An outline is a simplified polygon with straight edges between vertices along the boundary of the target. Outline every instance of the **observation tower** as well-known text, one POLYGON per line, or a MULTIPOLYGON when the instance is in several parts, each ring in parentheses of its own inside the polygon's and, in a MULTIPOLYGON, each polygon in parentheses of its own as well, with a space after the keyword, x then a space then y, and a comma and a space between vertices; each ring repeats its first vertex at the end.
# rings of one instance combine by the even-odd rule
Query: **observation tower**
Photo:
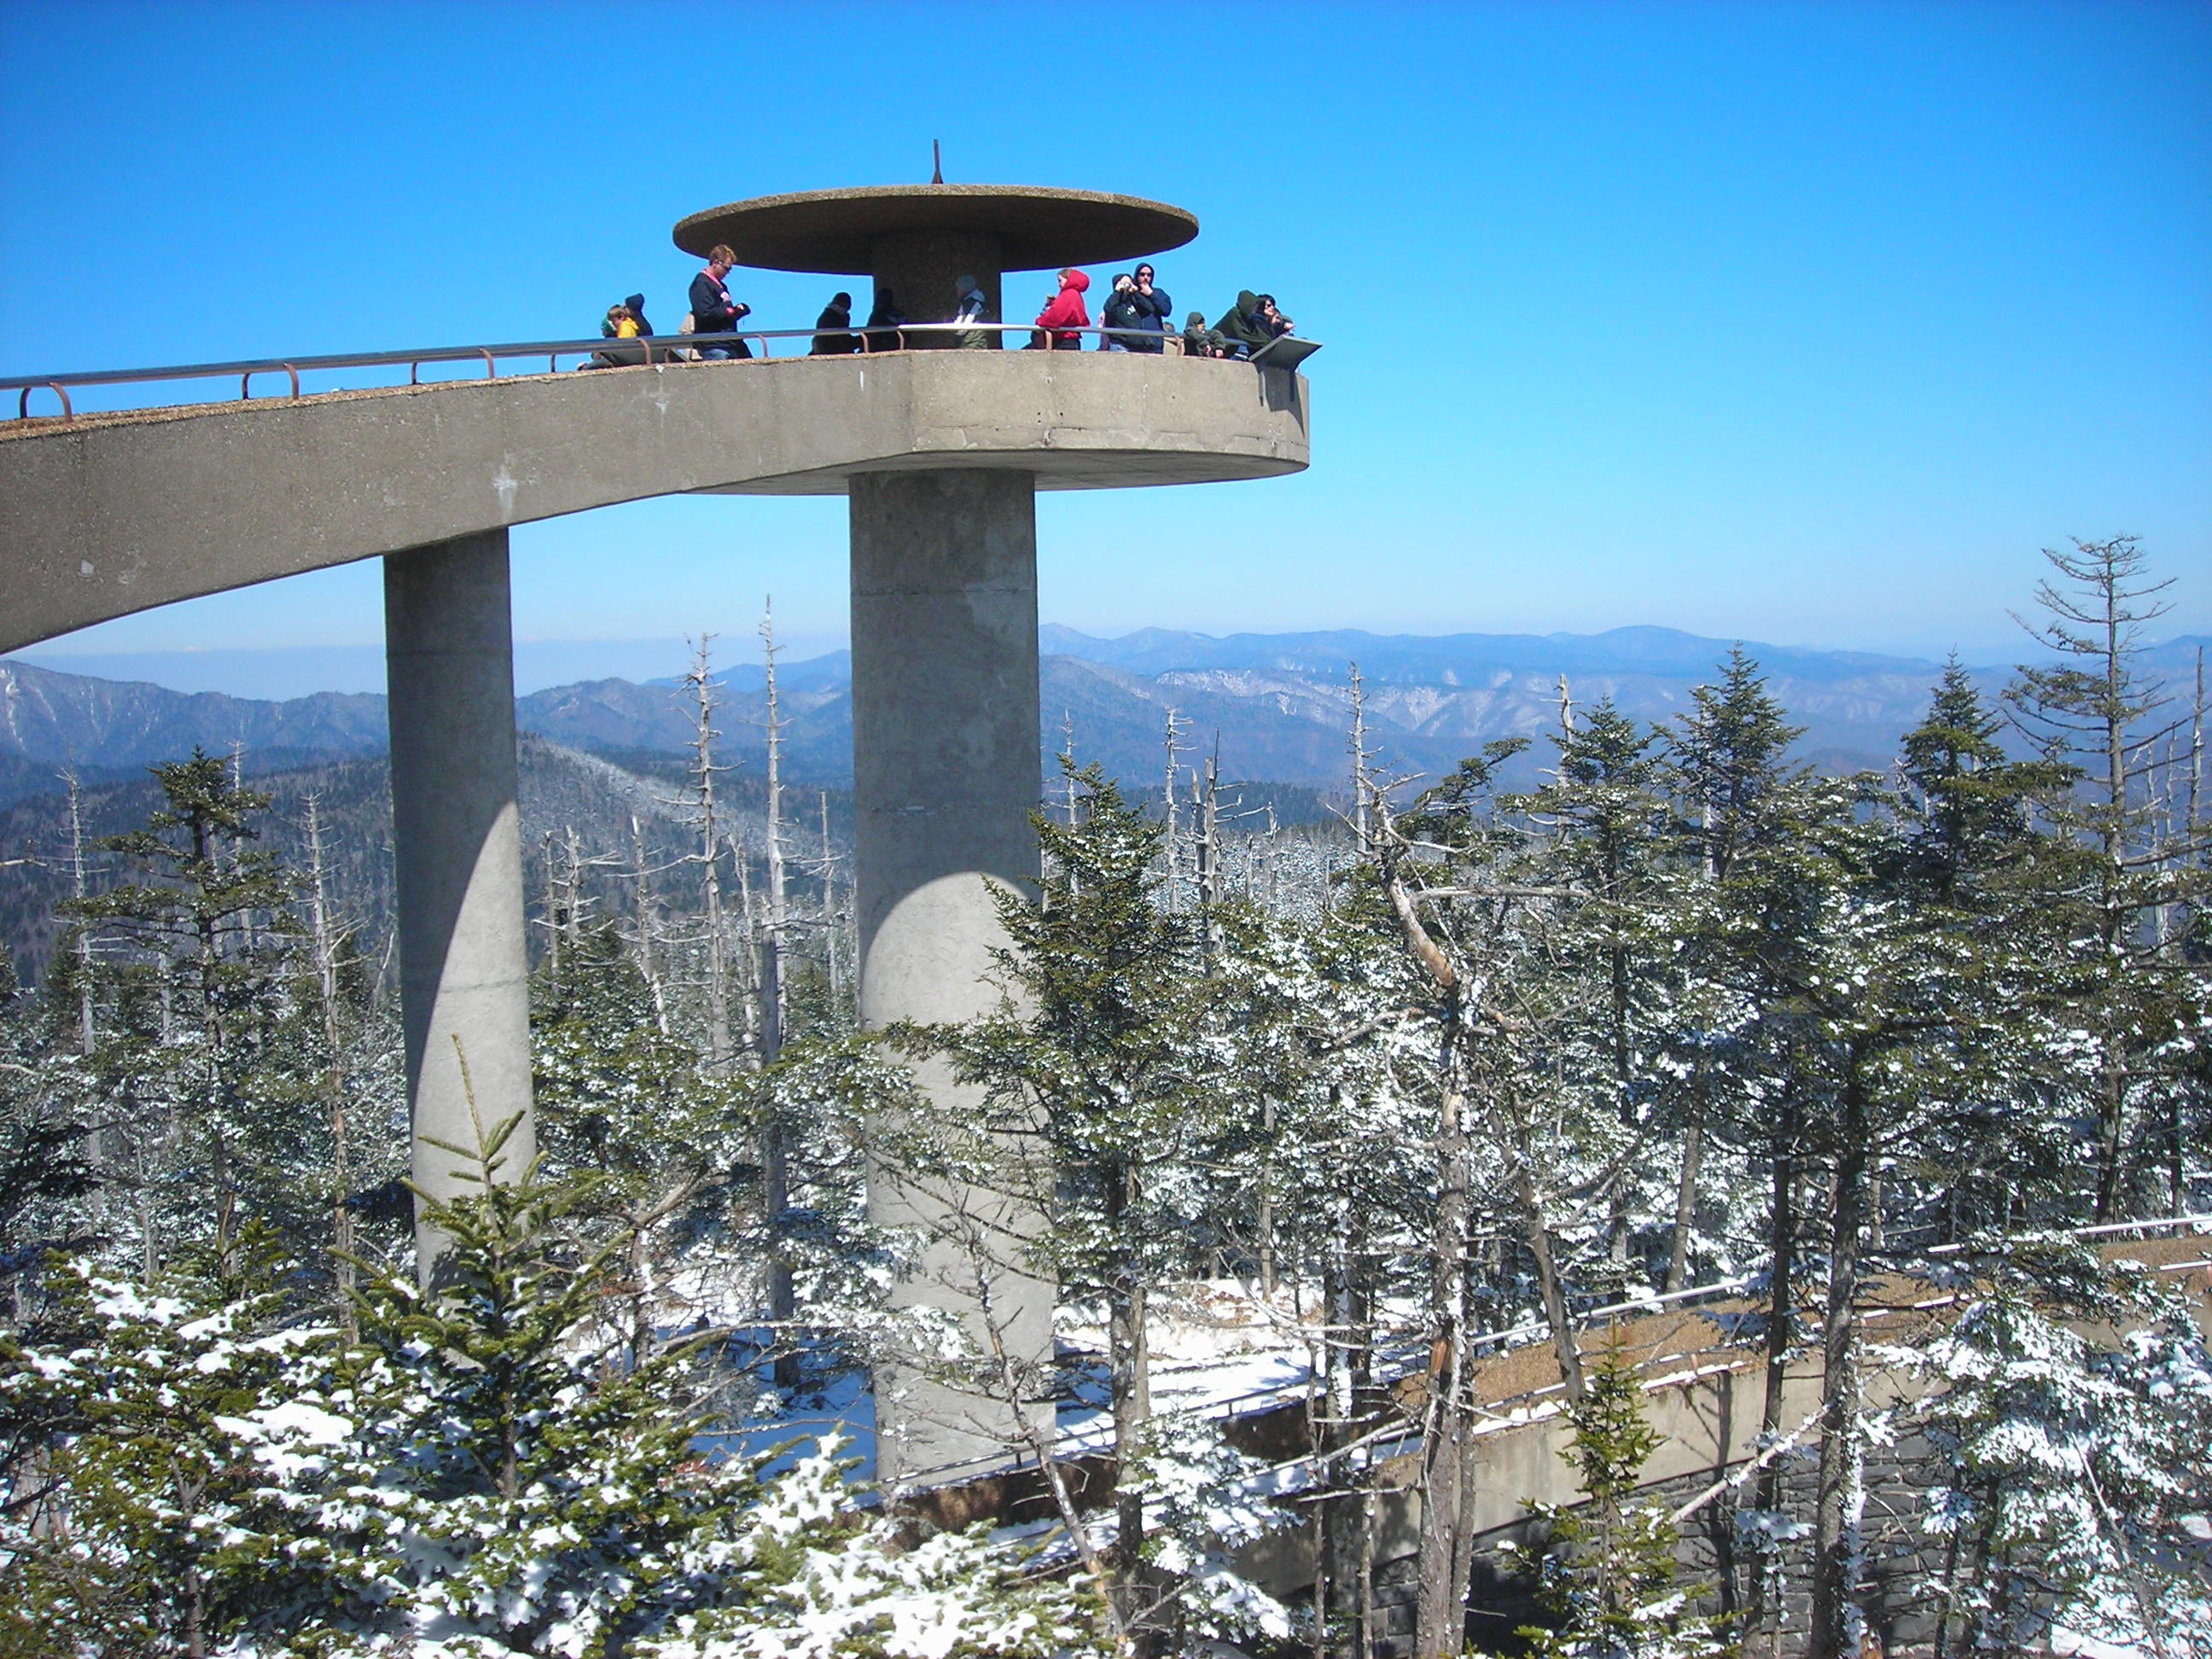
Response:
MULTIPOLYGON (((22 393, 105 381, 290 373, 291 395, 0 423, 0 652, 162 604, 372 556, 384 559, 401 977, 417 1182, 451 1191, 450 1159, 420 1139, 471 1140, 470 1093, 486 1123, 522 1114, 511 1169, 531 1156, 526 939, 516 801, 507 533, 513 525, 669 493, 846 495, 849 502, 860 1013, 867 1024, 965 1019, 997 1005, 991 952, 1003 945, 991 884, 1029 887, 1038 858, 1027 814, 1041 801, 1035 492, 1257 479, 1297 472, 1309 463, 1309 388, 1292 368, 1161 354, 951 349, 956 279, 972 275, 988 299, 983 331, 996 344, 1007 273, 1130 261, 1186 244, 1198 230, 1190 213, 1134 198, 1035 187, 923 185, 766 197, 703 210, 675 227, 677 246, 696 254, 726 243, 745 265, 872 279, 915 320, 890 350, 815 357, 808 330, 758 332, 751 361, 655 360, 587 374, 500 373, 501 361, 587 354, 595 339, 0 380, 22 393), (362 364, 409 365, 410 385, 302 394, 301 371, 362 364), (411 384, 422 362, 482 360, 483 378, 411 384)), ((900 1374, 878 1374, 879 1472, 897 1485, 999 1456, 1015 1427, 1008 1407, 900 1374)), ((1030 1224, 988 1194, 924 1190, 872 1182, 874 1219, 990 1229, 1003 1255, 1030 1224)), ((1050 1361, 1051 1285, 1004 1275, 990 1288, 1002 1335, 1023 1358, 1050 1361)), ((900 1296, 974 1315, 972 1261, 951 1245, 925 1254, 900 1296)), ((921 1079, 937 1110, 973 1111, 976 1102, 940 1070, 921 1079)))
MULTIPOLYGON (((996 1006, 993 952, 1006 946, 992 888, 1032 889, 1038 856, 1029 815, 1041 800, 1036 490, 1262 477, 1302 465, 1304 453, 1228 456, 1182 383, 1226 369, 1255 411, 1303 410, 1297 389, 1264 369, 1160 355, 1025 351, 1003 357, 954 351, 955 334, 923 329, 903 337, 907 348, 935 353, 917 372, 946 375, 972 408, 1062 406, 1076 382, 1102 376, 1102 409, 1143 453, 1064 447, 1052 424, 1022 446, 932 443, 896 465, 848 471, 834 482, 850 500, 851 604, 860 1008, 864 1024, 969 1019, 996 1006), (1193 427, 1188 443, 1173 435, 1184 417, 1193 427)), ((1028 187, 928 185, 776 195, 703 210, 676 226, 677 245, 700 258, 723 244, 746 266, 868 278, 917 321, 951 317, 963 275, 983 292, 986 323, 1000 323, 1006 273, 1133 261, 1189 242, 1198 221, 1182 210, 1127 196, 1028 187)), ((898 1296, 977 1316, 979 1261, 991 1261, 988 1296, 1001 1339, 1040 1369, 1051 1361, 1053 1285, 1009 1271, 1030 1219, 978 1193, 927 1192, 876 1175, 870 1182, 871 1221, 887 1227, 921 1224, 938 1235, 898 1296)), ((893 1366, 878 1370, 879 1473, 891 1480, 985 1455, 1012 1437, 1006 1407, 969 1399, 893 1366)), ((973 1114, 981 1099, 930 1061, 920 1078, 937 1109, 973 1114)))

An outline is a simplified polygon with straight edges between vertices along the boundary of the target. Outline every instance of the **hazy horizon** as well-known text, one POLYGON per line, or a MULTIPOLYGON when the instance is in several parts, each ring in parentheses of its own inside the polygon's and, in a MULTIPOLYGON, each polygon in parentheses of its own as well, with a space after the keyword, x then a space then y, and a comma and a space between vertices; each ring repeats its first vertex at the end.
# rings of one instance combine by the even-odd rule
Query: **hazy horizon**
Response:
MULTIPOLYGON (((217 692, 240 697, 281 701, 321 692, 382 694, 386 689, 384 651, 381 643, 258 647, 222 646, 147 652, 72 652, 46 643, 10 653, 4 658, 65 673, 123 682, 147 683, 179 693, 217 692)), ((1741 641, 1748 650, 1859 654, 1936 665, 1948 653, 1882 643, 1821 645, 1796 641, 1705 634, 1650 623, 1598 630, 1391 630, 1341 628, 1209 630, 1149 625, 1109 634, 1047 621, 1040 632, 1060 629, 1109 644, 1154 632, 1220 641, 1237 637, 1291 638, 1334 633, 1360 633, 1380 641, 1473 639, 1588 641, 1632 629, 1656 629, 1711 642, 1717 652, 1741 641)), ((514 647, 517 696, 590 680, 620 678, 640 683, 680 675, 689 660, 689 646, 681 639, 518 640, 514 647)), ((714 635, 712 659, 719 671, 739 670, 758 663, 761 641, 751 630, 733 629, 714 635)), ((849 648, 842 635, 779 636, 779 660, 793 668, 849 648)), ((2037 654, 2022 632, 2014 650, 1959 648, 1961 659, 1976 670, 1997 672, 2037 654)), ((2158 630, 2146 643, 2160 646, 2197 637, 2187 629, 2158 630)))

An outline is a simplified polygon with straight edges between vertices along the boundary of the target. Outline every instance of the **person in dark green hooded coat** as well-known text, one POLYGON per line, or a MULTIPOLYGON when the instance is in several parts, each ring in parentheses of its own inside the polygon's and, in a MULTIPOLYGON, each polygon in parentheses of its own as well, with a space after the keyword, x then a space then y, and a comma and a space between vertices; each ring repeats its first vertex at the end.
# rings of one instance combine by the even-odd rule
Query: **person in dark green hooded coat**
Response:
POLYGON ((1274 337, 1260 315, 1258 295, 1249 290, 1240 290, 1235 307, 1215 323, 1214 329, 1233 346, 1240 348, 1243 355, 1248 356, 1269 343, 1274 337))

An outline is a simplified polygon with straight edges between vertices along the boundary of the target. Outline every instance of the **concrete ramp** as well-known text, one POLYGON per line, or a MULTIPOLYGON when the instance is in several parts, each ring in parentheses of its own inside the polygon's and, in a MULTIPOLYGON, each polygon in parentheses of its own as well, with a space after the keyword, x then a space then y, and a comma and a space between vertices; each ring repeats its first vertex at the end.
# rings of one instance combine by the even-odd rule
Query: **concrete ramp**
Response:
POLYGON ((843 495, 858 472, 1018 466, 1043 489, 1085 489, 1262 478, 1304 470, 1309 459, 1307 386, 1294 374, 1240 364, 1132 354, 939 351, 669 364, 178 407, 109 416, 0 423, 0 652, 170 602, 623 501, 678 493, 843 495))

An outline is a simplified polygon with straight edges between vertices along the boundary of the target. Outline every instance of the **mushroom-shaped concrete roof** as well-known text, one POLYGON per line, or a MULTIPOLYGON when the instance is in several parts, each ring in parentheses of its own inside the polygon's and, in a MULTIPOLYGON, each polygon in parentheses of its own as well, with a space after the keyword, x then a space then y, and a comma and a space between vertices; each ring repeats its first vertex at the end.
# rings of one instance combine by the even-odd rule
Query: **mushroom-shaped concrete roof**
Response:
POLYGON ((674 228, 676 246, 702 258, 716 244, 726 244, 746 266, 792 271, 866 275, 876 269, 876 248, 886 240, 933 233, 996 238, 1003 270, 1036 270, 1133 258, 1180 246, 1198 234, 1195 216, 1165 204, 1115 194, 1033 186, 981 185, 920 185, 867 187, 769 196, 726 204, 689 216, 674 228))

